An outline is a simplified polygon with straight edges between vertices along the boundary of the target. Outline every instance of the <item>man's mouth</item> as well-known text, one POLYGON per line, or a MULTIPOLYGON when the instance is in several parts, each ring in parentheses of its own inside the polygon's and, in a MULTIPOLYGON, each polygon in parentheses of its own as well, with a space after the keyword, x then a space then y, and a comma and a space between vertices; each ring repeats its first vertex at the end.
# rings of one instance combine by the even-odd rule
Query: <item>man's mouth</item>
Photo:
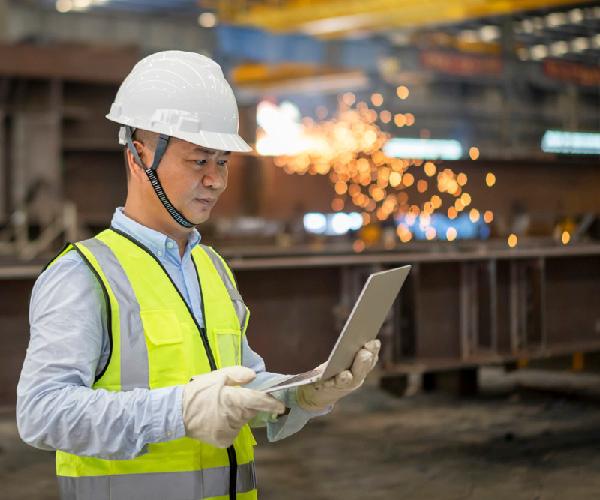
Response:
POLYGON ((210 207, 214 205, 216 201, 216 199, 214 198, 195 198, 194 201, 195 201, 202 204, 207 207, 210 207))

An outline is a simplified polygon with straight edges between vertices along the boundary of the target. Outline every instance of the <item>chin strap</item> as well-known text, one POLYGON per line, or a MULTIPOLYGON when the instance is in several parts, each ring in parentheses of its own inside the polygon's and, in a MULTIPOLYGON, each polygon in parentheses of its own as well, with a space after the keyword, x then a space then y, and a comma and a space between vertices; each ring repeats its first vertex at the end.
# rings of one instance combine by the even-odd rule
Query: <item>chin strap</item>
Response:
POLYGON ((171 203, 161 184, 157 174, 157 169, 164 154, 167 148, 170 137, 164 134, 159 134, 158 142, 155 151, 152 165, 148 168, 144 166, 133 143, 133 138, 134 128, 129 126, 124 126, 125 141, 136 162, 145 172, 156 194, 164 207, 174 220, 180 225, 186 228, 193 228, 195 224, 186 219, 171 203))

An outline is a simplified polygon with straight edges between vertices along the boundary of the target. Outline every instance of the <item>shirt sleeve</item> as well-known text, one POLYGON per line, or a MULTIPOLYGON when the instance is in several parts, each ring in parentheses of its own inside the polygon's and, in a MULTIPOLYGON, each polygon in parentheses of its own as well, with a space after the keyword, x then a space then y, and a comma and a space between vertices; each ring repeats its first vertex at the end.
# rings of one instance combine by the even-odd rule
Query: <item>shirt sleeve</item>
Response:
POLYGON ((35 283, 30 301, 30 340, 17 389, 17 424, 21 438, 30 445, 45 450, 61 450, 78 455, 109 459, 130 459, 145 452, 147 444, 161 442, 182 437, 185 433, 181 413, 182 387, 178 386, 151 390, 143 389, 116 392, 92 388, 96 376, 110 354, 107 329, 105 325, 106 305, 99 284, 86 265, 75 252, 70 252, 42 274, 35 283))
MULTIPOLYGON (((272 395, 284 403, 286 407, 290 408, 290 412, 286 415, 273 419, 268 415, 264 413, 259 413, 252 423, 252 427, 261 427, 266 426, 267 430, 267 437, 270 442, 277 441, 286 438, 302 429, 311 418, 324 415, 330 412, 333 406, 318 412, 306 411, 298 405, 296 397, 297 388, 290 388, 275 392, 272 395)), ((264 361, 261 356, 251 349, 245 335, 242 342, 242 357, 243 365, 253 370, 258 374, 253 384, 259 385, 270 380, 282 379, 283 375, 278 373, 267 372, 264 361)))

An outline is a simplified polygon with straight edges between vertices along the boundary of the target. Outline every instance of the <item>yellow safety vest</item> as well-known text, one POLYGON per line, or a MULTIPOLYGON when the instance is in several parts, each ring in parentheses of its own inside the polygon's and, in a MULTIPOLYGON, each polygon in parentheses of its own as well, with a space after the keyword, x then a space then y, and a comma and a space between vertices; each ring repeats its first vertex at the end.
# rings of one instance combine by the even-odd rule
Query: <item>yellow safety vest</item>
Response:
MULTIPOLYGON (((142 244, 127 234, 111 228, 91 239, 67 246, 49 265, 53 264, 68 251, 76 250, 98 280, 107 303, 107 325, 111 341, 111 354, 104 371, 97 376, 92 388, 113 391, 127 391, 136 388, 154 389, 187 383, 193 375, 206 373, 223 367, 241 364, 241 343, 247 327, 249 312, 237 291, 233 275, 221 257, 210 247, 198 244, 191 253, 201 290, 205 329, 198 325, 189 307, 157 258, 142 244)), ((222 449, 186 437, 166 442, 148 444, 146 453, 129 460, 108 460, 74 455, 60 450, 56 454, 56 468, 62 498, 66 500, 197 500, 201 499, 222 500, 234 499, 248 500, 257 498, 253 448, 256 442, 248 425, 242 428, 232 447, 222 449)))

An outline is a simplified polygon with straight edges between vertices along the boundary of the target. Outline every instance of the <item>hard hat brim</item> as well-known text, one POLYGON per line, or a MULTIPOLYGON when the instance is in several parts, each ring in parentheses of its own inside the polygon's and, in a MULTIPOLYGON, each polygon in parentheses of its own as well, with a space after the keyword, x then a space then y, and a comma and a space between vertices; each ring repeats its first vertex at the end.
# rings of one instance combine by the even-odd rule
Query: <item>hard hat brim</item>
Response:
MULTIPOLYGON (((141 128, 152 132, 165 134, 209 149, 234 152, 249 152, 253 150, 238 134, 206 131, 190 132, 184 132, 180 130, 173 130, 166 126, 150 127, 145 127, 128 123, 124 120, 120 120, 116 119, 109 113, 106 118, 121 125, 128 125, 137 128, 141 128)), ((119 140, 120 144, 125 145, 122 139, 119 140)))
POLYGON ((178 132, 172 136, 206 148, 222 151, 239 152, 249 152, 253 150, 238 134, 210 132, 206 131, 201 131, 196 133, 190 133, 178 132))

